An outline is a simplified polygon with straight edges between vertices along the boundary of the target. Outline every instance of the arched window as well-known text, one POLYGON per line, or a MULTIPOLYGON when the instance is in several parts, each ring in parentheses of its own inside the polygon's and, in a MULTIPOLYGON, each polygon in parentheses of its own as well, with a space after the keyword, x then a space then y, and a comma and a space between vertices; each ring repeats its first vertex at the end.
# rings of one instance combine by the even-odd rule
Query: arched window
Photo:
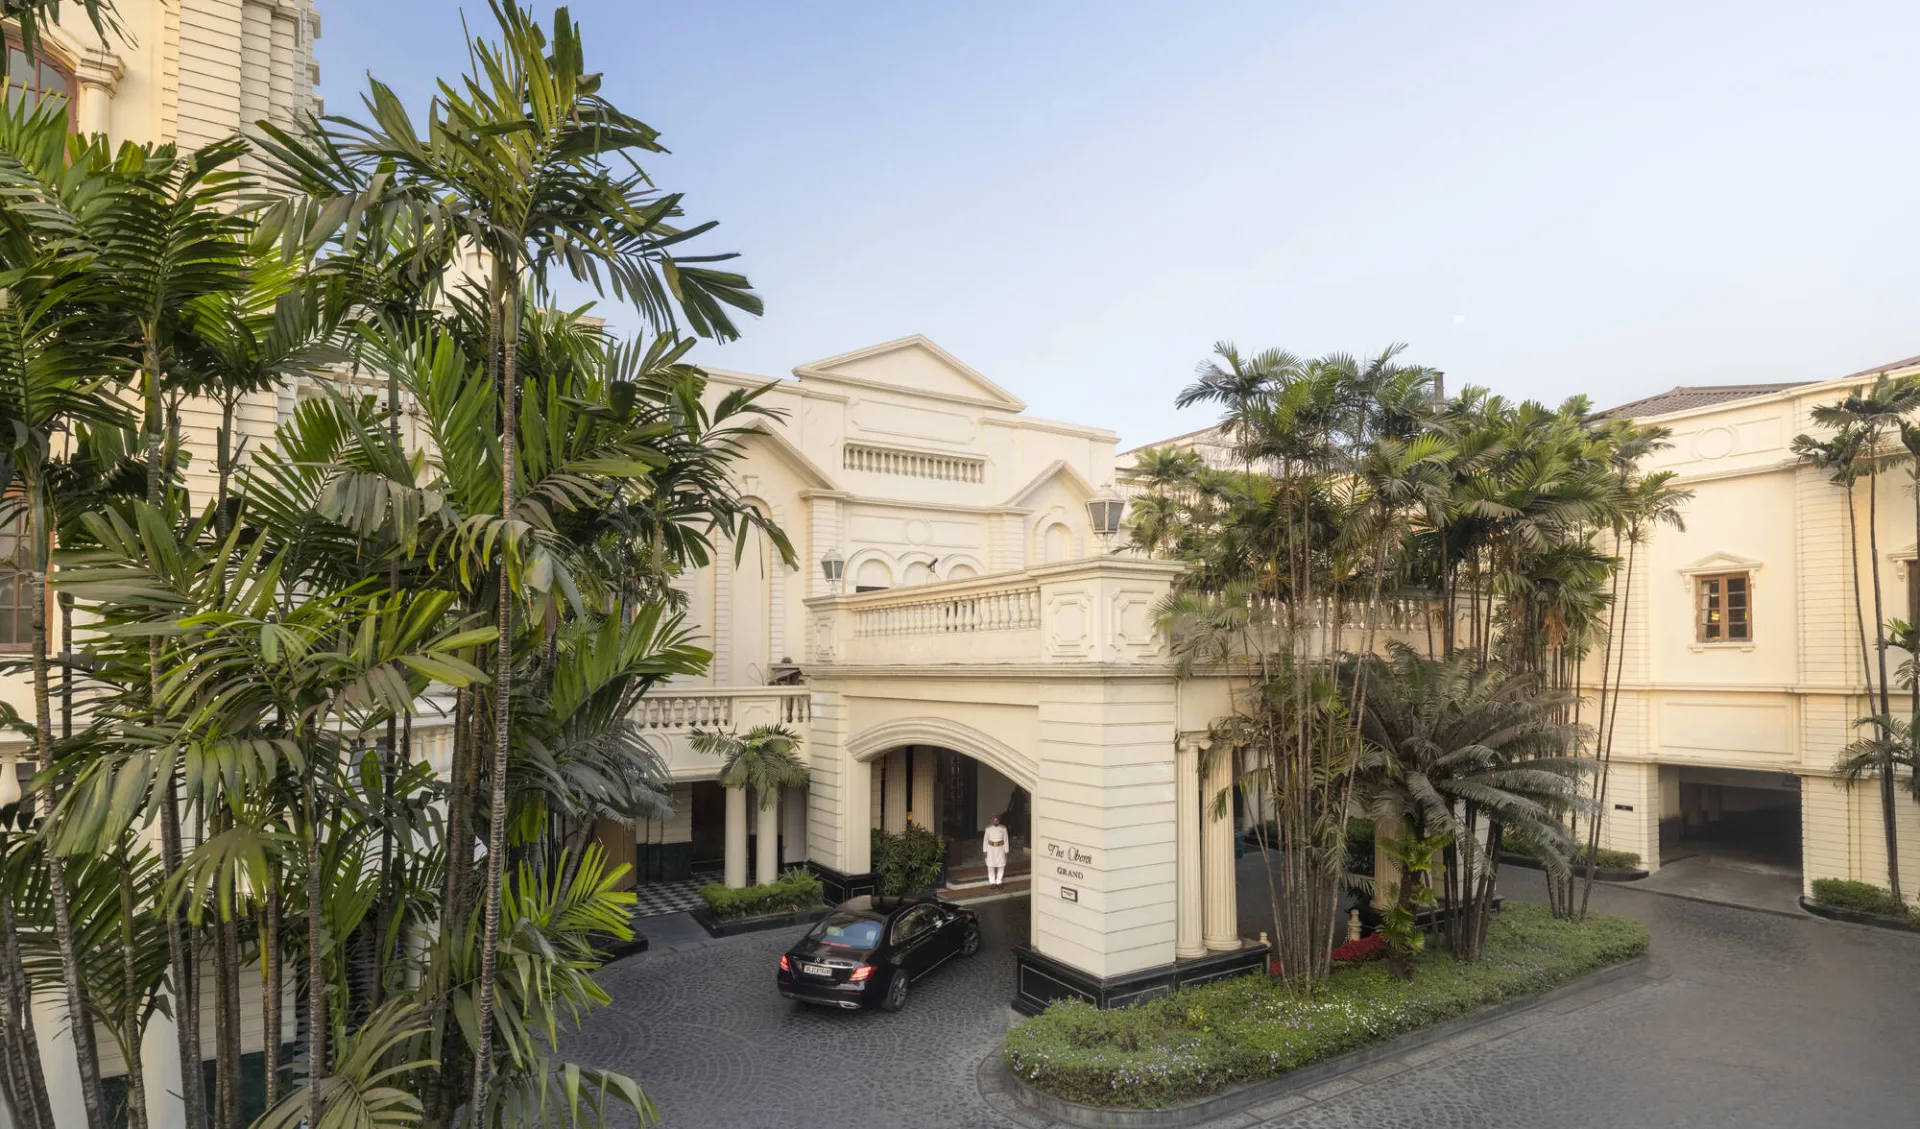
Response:
POLYGON ((10 37, 6 40, 7 56, 6 79, 9 105, 19 106, 23 99, 28 106, 37 105, 43 97, 56 96, 64 99, 69 129, 75 128, 77 84, 72 70, 42 52, 37 59, 30 58, 17 40, 10 37))
POLYGON ((855 593, 884 590, 892 587, 892 572, 886 563, 876 558, 869 558, 860 564, 855 577, 855 593))
POLYGON ((1043 533, 1042 544, 1042 552, 1044 563, 1060 563, 1074 559, 1077 555, 1071 530, 1063 523, 1056 522, 1048 526, 1043 533))

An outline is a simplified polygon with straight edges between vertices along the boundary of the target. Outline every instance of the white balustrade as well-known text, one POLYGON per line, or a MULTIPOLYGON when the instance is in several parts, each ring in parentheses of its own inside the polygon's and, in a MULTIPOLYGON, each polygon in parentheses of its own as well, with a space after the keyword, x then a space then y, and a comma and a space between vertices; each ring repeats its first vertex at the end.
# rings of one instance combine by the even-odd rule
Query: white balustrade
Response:
POLYGON ((755 686, 692 691, 656 690, 644 696, 634 710, 634 720, 642 729, 652 732, 681 732, 696 729, 726 730, 734 727, 738 716, 751 722, 761 718, 787 725, 803 724, 810 719, 810 693, 805 687, 755 686))
POLYGON ((856 638, 1034 629, 1039 623, 1039 587, 1032 587, 974 592, 924 599, 907 599, 856 609, 854 633, 856 638))

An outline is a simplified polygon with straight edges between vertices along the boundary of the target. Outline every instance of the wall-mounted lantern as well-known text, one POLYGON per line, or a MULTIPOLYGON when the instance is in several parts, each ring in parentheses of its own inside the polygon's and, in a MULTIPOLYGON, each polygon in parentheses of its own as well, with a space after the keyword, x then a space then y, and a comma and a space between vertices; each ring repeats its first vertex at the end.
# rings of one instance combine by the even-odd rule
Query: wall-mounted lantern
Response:
POLYGON ((821 565, 823 577, 835 592, 839 591, 844 572, 845 558, 836 550, 831 550, 821 558, 821 565))
POLYGON ((1108 541, 1119 531, 1126 502, 1108 486, 1103 487, 1101 494, 1089 499, 1086 504, 1089 519, 1094 531, 1104 542, 1108 541))

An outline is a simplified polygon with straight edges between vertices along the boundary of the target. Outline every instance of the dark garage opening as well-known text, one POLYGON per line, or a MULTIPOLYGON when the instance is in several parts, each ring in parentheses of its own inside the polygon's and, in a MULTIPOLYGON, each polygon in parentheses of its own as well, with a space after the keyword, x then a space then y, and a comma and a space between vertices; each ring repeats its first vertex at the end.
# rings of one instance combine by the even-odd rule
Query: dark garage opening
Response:
POLYGON ((1801 863, 1801 806, 1800 777, 1791 773, 1748 770, 1662 766, 1661 860, 1663 865, 1697 855, 1717 861, 1800 871, 1801 863))

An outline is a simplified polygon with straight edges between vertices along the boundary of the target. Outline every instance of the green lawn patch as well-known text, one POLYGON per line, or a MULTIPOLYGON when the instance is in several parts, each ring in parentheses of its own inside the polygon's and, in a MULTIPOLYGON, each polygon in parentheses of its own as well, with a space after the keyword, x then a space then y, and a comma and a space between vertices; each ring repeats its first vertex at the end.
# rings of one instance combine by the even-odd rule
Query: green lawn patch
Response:
POLYGON ((1639 922, 1596 914, 1579 924, 1555 920, 1544 906, 1509 903, 1489 928, 1483 961, 1467 966, 1440 951, 1419 957, 1412 981, 1395 981, 1379 963, 1339 968, 1324 989, 1306 998, 1263 976, 1242 977, 1187 989, 1129 1009, 1101 1011, 1079 1002, 1058 1003, 1009 1031, 1002 1054, 1009 1069, 1026 1082, 1062 1098, 1086 1104, 1153 1108, 1206 1096, 1229 1086, 1264 1081, 1304 1066, 1511 1000, 1545 991, 1592 971, 1645 953, 1649 933, 1639 922))

